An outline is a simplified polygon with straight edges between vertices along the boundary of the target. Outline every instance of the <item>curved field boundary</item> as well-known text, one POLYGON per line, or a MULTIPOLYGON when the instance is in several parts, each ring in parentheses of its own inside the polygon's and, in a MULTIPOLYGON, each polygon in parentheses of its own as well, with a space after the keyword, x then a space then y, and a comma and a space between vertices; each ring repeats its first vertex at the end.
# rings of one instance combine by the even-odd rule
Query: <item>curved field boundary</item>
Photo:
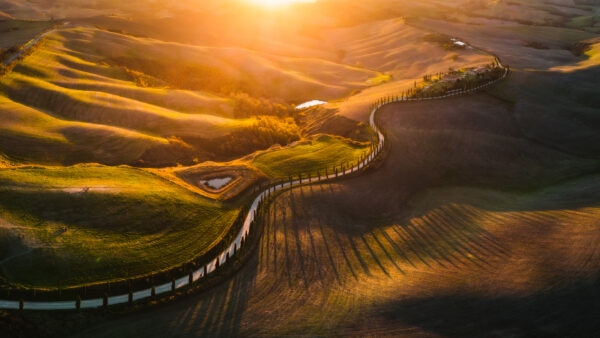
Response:
POLYGON ((509 68, 501 64, 499 58, 495 57, 498 66, 504 69, 503 75, 497 79, 472 88, 458 91, 450 94, 432 97, 418 98, 399 97, 382 99, 374 105, 370 113, 369 120, 370 127, 374 130, 377 136, 377 140, 371 147, 371 152, 357 161, 356 165, 345 170, 313 178, 309 177, 277 183, 266 188, 254 199, 246 216, 242 227, 230 245, 216 257, 207 264, 180 278, 154 287, 110 297, 67 301, 26 301, 0 300, 0 309, 51 310, 70 310, 92 308, 130 303, 150 298, 185 287, 201 279, 206 275, 212 273, 220 266, 226 263, 245 243, 250 232, 254 227, 258 215, 261 211, 266 200, 272 195, 282 190, 303 185, 333 180, 337 178, 355 173, 364 169, 376 159, 383 149, 385 144, 385 137, 376 124, 376 113, 387 104, 396 103, 442 99, 475 92, 490 86, 507 77, 509 73, 509 68))
POLYGON ((8 66, 15 61, 26 52, 31 48, 37 44, 41 39, 54 32, 58 30, 62 26, 69 24, 68 22, 64 22, 51 28, 40 34, 25 44, 13 55, 8 58, 4 61, 4 66, 8 66))

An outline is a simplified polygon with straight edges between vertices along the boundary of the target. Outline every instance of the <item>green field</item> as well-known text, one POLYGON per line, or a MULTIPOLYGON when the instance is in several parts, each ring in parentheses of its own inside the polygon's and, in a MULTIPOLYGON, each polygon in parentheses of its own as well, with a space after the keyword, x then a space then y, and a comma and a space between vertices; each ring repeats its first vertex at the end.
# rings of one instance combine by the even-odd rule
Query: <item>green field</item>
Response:
POLYGON ((0 169, 0 265, 2 277, 8 282, 29 287, 49 288, 71 286, 85 283, 106 281, 144 274, 178 265, 204 252, 217 242, 229 228, 237 215, 238 209, 208 200, 143 170, 125 167, 90 166, 0 169))
POLYGON ((333 165, 338 167, 344 162, 346 167, 350 163, 355 164, 360 157, 368 152, 368 148, 365 144, 351 143, 345 140, 338 138, 324 135, 315 139, 304 142, 294 146, 266 152, 256 157, 252 164, 269 176, 275 178, 287 178, 291 175, 297 176, 299 174, 307 175, 309 172, 314 176, 319 170, 323 175, 326 167, 329 173, 333 173, 333 165))

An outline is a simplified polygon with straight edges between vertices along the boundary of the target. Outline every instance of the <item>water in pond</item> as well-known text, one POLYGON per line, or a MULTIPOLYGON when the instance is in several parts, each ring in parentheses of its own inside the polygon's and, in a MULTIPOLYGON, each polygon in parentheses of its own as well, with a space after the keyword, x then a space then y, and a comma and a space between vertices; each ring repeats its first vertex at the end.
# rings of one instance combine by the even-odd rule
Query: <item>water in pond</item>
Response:
POLYGON ((456 45, 461 46, 465 46, 466 44, 466 43, 459 40, 455 38, 451 38, 451 39, 454 43, 456 45))
POLYGON ((213 189, 217 190, 222 188, 228 184, 232 181, 232 177, 223 177, 221 178, 216 178, 208 180, 201 180, 200 182, 204 185, 212 189, 213 189))
POLYGON ((328 102, 317 100, 313 100, 301 104, 297 106, 296 105, 296 109, 302 109, 310 107, 327 103, 328 102))

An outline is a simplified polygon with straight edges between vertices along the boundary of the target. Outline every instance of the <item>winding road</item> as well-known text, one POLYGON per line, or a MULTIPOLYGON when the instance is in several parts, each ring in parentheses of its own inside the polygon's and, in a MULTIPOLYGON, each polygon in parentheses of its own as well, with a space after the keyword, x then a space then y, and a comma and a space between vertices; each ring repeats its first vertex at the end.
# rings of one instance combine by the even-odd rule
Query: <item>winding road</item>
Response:
MULTIPOLYGON (((392 103, 418 101, 437 100, 465 94, 469 94, 490 86, 503 79, 509 74, 509 69, 500 63, 499 57, 495 57, 499 67, 504 69, 503 75, 499 78, 474 88, 436 97, 420 98, 399 98, 382 100, 374 106, 369 115, 369 126, 376 132, 377 140, 372 148, 372 152, 356 165, 340 173, 335 173, 324 176, 294 180, 268 187, 254 199, 242 226, 236 237, 224 251, 207 264, 192 272, 191 277, 187 275, 175 280, 174 284, 169 282, 155 287, 155 294, 159 295, 187 286, 191 282, 195 282, 203 278, 205 269, 208 275, 217 269, 217 260, 219 267, 226 262, 228 257, 232 257, 237 252, 252 229, 260 203, 273 194, 282 190, 302 185, 328 181, 357 172, 367 167, 381 152, 385 143, 384 135, 376 124, 376 113, 384 106, 392 103)), ((77 301, 26 301, 22 302, 10 300, 0 300, 0 309, 50 310, 72 310, 77 309, 77 301)), ((98 308, 104 306, 104 299, 99 298, 81 300, 80 309, 98 308)), ((107 297, 107 305, 115 305, 129 303, 129 293, 120 295, 107 297)), ((134 302, 152 297, 152 289, 148 288, 143 290, 135 291, 132 298, 134 302)), ((54 29, 43 34, 28 44, 22 51, 30 47, 54 29)))
MULTIPOLYGON (((16 53, 4 61, 4 65, 9 65, 21 56, 28 50, 32 47, 43 38, 49 34, 50 34, 58 30, 59 27, 56 27, 37 36, 37 37, 30 41, 26 44, 16 53)), ((60 24, 61 27, 70 24, 67 22, 60 24)))

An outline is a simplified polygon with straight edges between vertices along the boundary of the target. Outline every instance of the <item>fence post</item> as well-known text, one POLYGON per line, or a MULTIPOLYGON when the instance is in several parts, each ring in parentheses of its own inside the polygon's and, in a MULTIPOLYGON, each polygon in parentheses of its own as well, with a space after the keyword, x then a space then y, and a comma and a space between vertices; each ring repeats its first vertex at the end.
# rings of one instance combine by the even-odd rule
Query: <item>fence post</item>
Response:
POLYGON ((24 308, 24 301, 25 300, 21 299, 19 301, 19 310, 23 310, 24 308))
POLYGON ((193 282, 193 271, 189 273, 188 283, 191 287, 191 285, 193 282))
POLYGON ((106 293, 104 293, 103 298, 103 307, 107 307, 108 305, 108 294, 106 293))
POLYGON ((133 293, 130 289, 129 291, 128 296, 128 304, 131 305, 132 305, 133 301, 133 293))
POLYGON ((208 273, 207 265, 204 265, 204 269, 202 270, 204 270, 203 277, 206 277, 208 273))
POLYGON ((175 290, 175 280, 172 276, 171 287, 172 291, 175 290))

